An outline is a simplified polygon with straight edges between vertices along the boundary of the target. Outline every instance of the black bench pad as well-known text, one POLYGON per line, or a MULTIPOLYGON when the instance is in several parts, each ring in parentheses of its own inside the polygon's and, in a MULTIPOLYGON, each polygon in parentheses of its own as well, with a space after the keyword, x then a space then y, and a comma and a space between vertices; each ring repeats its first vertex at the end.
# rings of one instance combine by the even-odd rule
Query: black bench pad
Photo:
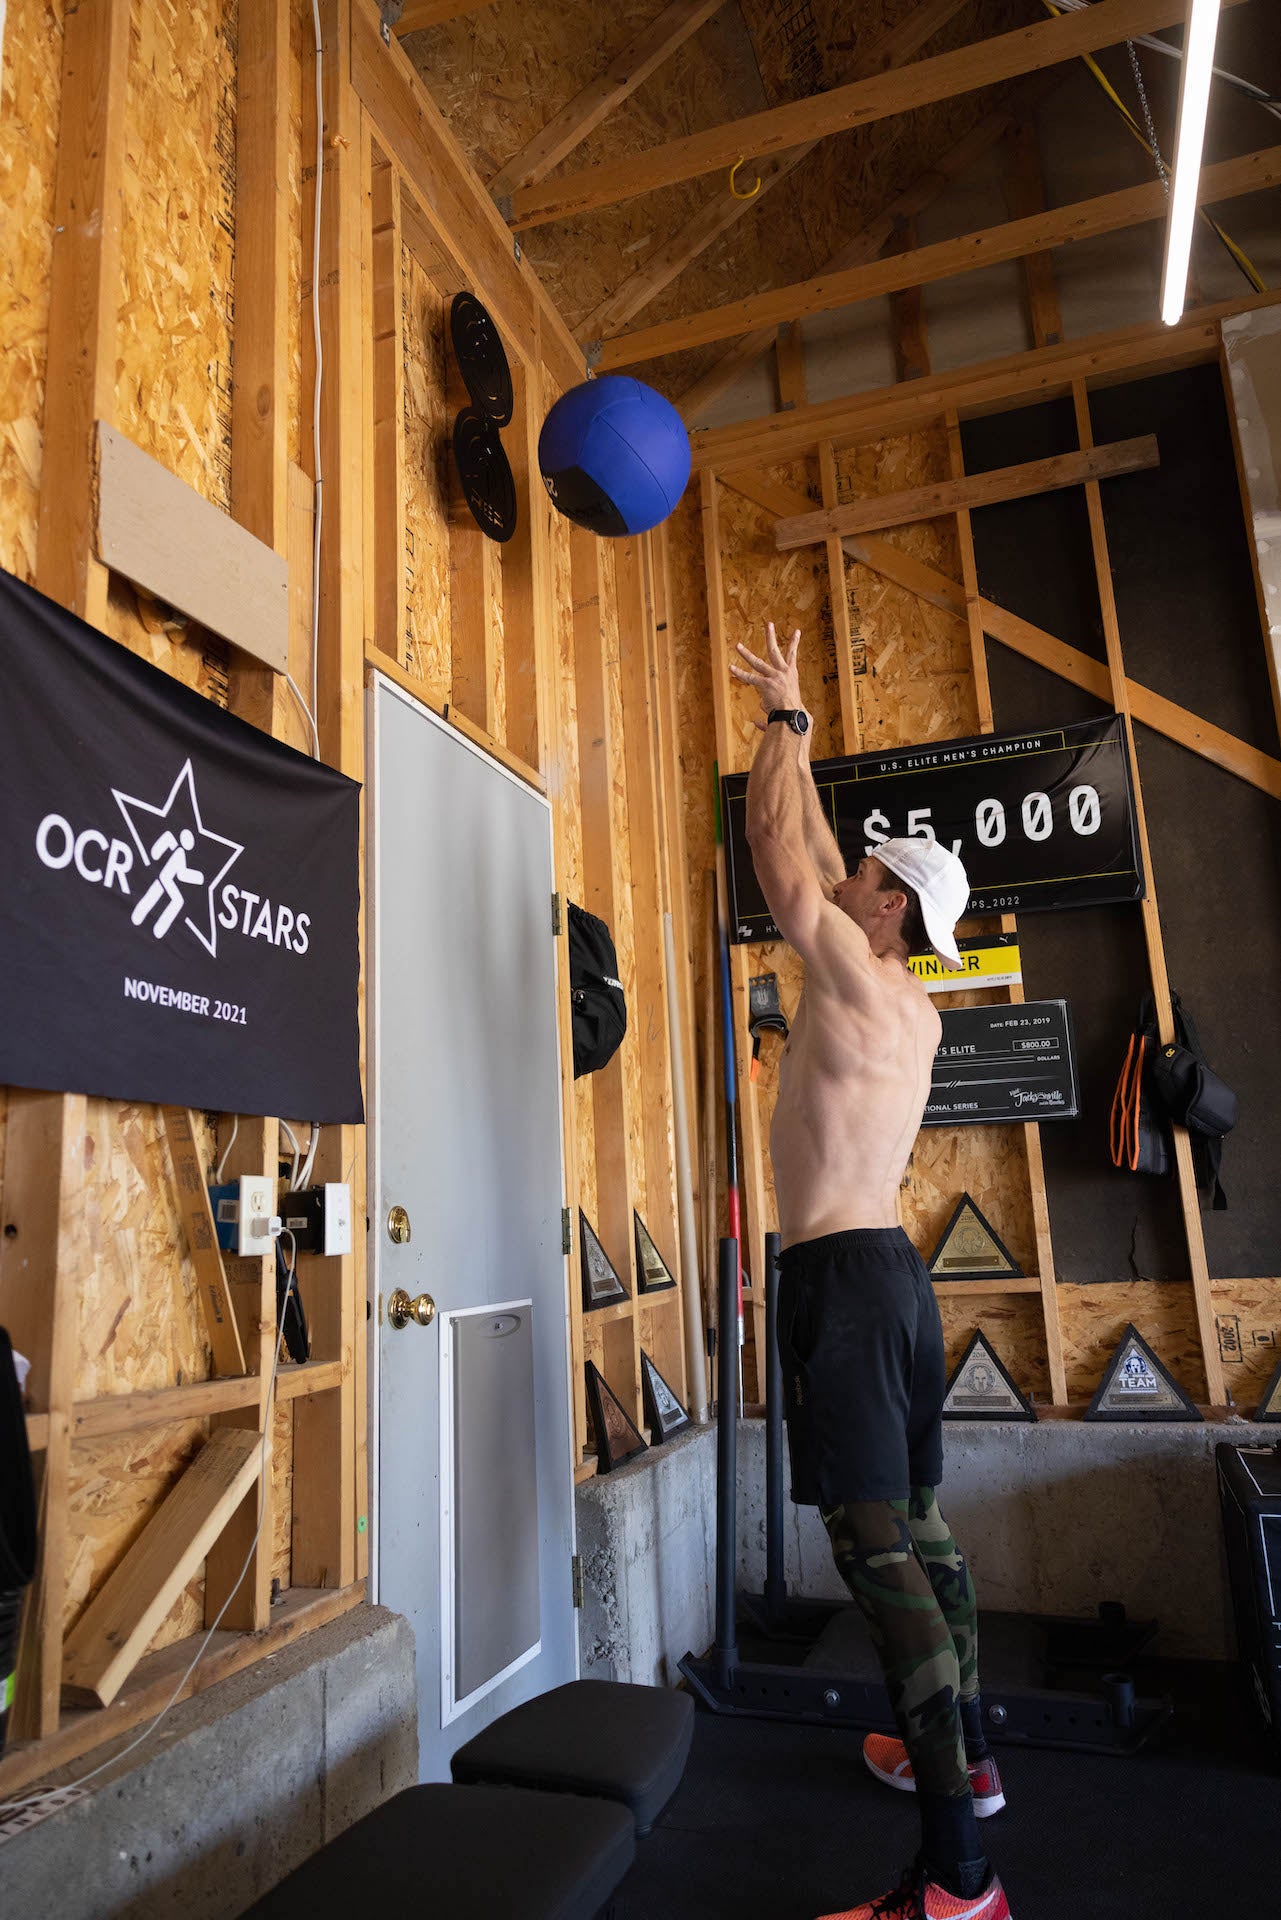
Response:
POLYGON ((587 1679, 567 1683, 511 1710, 454 1753, 452 1771, 455 1782, 500 1782, 552 1791, 594 1795, 622 1803, 632 1812, 638 1836, 647 1834, 681 1780, 692 1740, 695 1705, 690 1694, 641 1685, 587 1679))
POLYGON ((386 1914, 428 1920, 594 1920, 634 1860, 634 1824, 625 1810, 609 1802, 502 1786, 419 1785, 402 1791, 325 1846, 250 1909, 242 1920, 325 1920, 332 1915, 386 1914))

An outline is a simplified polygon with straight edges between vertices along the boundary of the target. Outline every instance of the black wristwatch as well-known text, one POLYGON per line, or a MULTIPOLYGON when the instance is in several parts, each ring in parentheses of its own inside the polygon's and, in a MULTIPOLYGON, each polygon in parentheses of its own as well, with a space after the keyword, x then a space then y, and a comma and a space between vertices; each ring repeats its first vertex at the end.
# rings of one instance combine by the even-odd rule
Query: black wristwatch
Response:
POLYGON ((789 726, 793 732, 802 736, 808 732, 810 725, 810 716, 802 709, 794 710, 781 709, 771 711, 768 716, 768 723, 781 722, 789 726))

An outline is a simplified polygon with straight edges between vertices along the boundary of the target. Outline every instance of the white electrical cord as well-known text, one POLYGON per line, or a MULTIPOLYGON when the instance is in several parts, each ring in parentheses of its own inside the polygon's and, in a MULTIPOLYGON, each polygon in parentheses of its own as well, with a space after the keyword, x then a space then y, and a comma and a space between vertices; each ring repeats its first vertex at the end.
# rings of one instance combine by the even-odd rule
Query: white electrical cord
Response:
POLYGON ((41 1789, 23 1797, 0 1802, 0 1822, 84 1787, 90 1781, 116 1765, 147 1740, 177 1702, 247 1574, 262 1532, 264 1518, 268 1445, 273 1430, 277 1376, 284 1336, 284 1322, 294 1284, 297 1252, 293 1234, 284 1229, 281 1237, 290 1239, 293 1256, 288 1267, 288 1279, 277 1325, 277 1338, 269 1386, 267 1412, 262 1435, 258 1478, 259 1496, 257 1526, 241 1569, 217 1614, 166 1703, 151 1722, 128 1745, 84 1775, 59 1787, 41 1789))
MULTIPOLYGON (((1281 119, 1281 101, 1253 83, 1218 67, 1213 67, 1212 76, 1233 87, 1254 100, 1275 118, 1281 119)), ((1183 48, 1153 35, 1137 35, 1132 38, 1134 44, 1181 62, 1183 58, 1183 48)), ((1057 5, 1069 11, 1085 11, 1094 0, 1056 0, 1057 5)))
POLYGON ((306 1156, 298 1179, 293 1190, 305 1189, 310 1185, 321 1129, 320 1124, 313 1122, 306 1156))
POLYGON ((221 1185, 226 1163, 237 1136, 239 1125, 239 1114, 233 1116, 233 1126, 217 1166, 214 1177, 213 1185, 221 1185))

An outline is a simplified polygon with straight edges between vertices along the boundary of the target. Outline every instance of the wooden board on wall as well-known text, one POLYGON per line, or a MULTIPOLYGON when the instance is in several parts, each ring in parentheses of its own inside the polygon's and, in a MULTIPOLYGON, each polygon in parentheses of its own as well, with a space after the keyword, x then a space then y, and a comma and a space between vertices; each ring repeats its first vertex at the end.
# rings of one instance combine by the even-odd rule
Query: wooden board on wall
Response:
POLYGON ((280 673, 286 671, 288 647, 288 579, 286 561, 113 428, 102 421, 98 423, 98 553, 104 564, 280 673))

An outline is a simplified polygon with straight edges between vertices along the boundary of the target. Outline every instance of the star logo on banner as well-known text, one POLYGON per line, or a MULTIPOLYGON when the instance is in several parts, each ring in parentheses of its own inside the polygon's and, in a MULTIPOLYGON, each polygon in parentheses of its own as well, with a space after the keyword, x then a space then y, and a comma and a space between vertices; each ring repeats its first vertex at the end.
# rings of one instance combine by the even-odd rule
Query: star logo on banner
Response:
POLYGON ((215 891, 243 851, 243 845, 206 827, 201 817, 191 760, 186 760, 163 804, 157 805, 113 788, 113 795, 145 867, 154 870, 155 878, 136 903, 131 916, 134 925, 162 940, 180 914, 189 931, 216 958, 215 891), (199 921, 184 911, 198 899, 202 901, 199 921), (201 889, 188 899, 187 889, 201 889), (204 923, 204 905, 207 909, 207 928, 204 923))

